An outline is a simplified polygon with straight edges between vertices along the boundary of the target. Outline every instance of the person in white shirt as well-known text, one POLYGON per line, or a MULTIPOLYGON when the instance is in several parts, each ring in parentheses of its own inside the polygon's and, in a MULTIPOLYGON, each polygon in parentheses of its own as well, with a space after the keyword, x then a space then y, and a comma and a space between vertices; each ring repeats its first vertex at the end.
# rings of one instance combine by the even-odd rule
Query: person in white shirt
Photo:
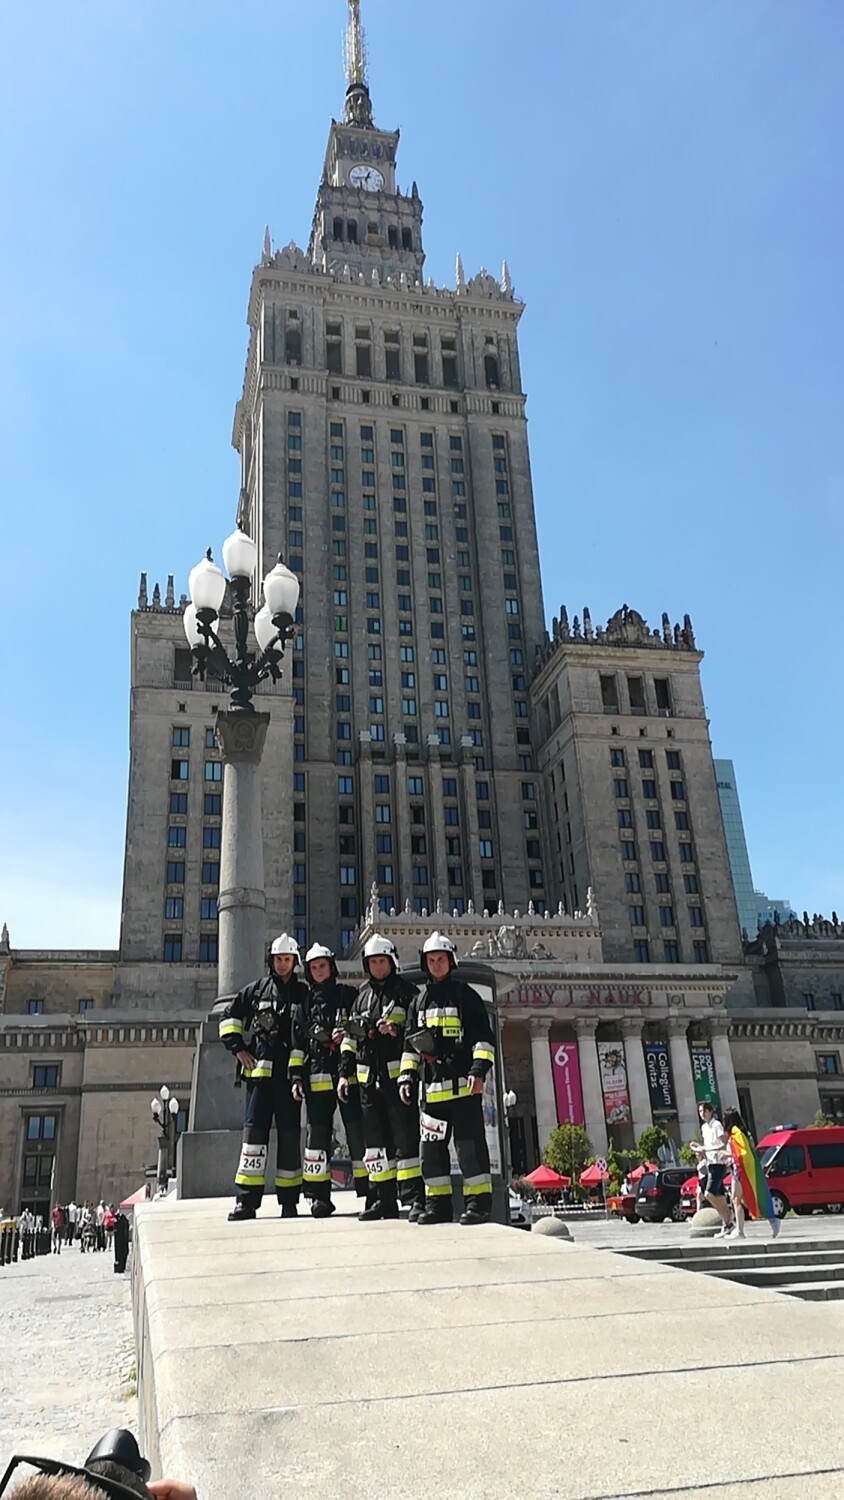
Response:
POLYGON ((728 1169, 727 1137, 722 1122, 716 1117, 712 1104, 707 1101, 699 1104, 699 1114, 701 1121, 702 1142, 690 1141, 691 1148, 706 1167, 706 1177, 703 1186, 703 1195, 708 1203, 716 1210, 722 1220, 721 1236, 726 1236, 730 1227, 730 1212, 724 1193, 724 1186, 728 1169))
POLYGON ((96 1236, 96 1249, 105 1251, 106 1246, 106 1238, 104 1225, 105 1213, 105 1208, 104 1201, 100 1200, 95 1212, 96 1236))
POLYGON ((68 1222, 67 1233, 67 1243, 71 1244, 75 1237, 79 1212, 78 1206, 75 1201, 71 1201, 67 1209, 67 1218, 68 1222))

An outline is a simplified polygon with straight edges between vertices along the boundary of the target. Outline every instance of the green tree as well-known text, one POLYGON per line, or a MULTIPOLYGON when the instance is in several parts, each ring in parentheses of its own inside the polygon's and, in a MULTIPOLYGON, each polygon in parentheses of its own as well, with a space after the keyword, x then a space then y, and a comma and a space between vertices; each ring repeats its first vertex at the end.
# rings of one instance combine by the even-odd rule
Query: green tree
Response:
POLYGON ((833 1121, 824 1113, 823 1109, 818 1109, 810 1123, 812 1127, 819 1128, 828 1127, 832 1125, 833 1121))
POLYGON ((659 1126, 651 1126, 642 1131, 638 1143, 638 1148, 642 1163, 649 1162, 658 1163, 658 1150, 668 1144, 669 1138, 664 1128, 659 1126))
POLYGON ((575 1184, 590 1157, 591 1147, 587 1134, 583 1126, 568 1124, 559 1125, 549 1136, 543 1155, 543 1162, 551 1169, 570 1178, 575 1184))
POLYGON ((697 1160, 697 1156, 692 1150, 690 1145, 687 1143, 680 1147, 679 1154, 679 1158, 682 1165, 692 1168, 696 1165, 697 1160))

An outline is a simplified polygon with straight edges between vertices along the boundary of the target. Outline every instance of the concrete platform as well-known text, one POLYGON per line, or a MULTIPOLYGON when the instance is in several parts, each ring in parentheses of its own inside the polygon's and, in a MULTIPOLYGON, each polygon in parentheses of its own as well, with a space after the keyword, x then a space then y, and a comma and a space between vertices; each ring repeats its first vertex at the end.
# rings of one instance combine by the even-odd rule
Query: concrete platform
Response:
POLYGON ((594 1248, 498 1227, 418 1229, 405 1223, 358 1225, 352 1195, 339 1195, 343 1211, 328 1221, 280 1221, 272 1208, 254 1224, 228 1226, 222 1202, 195 1200, 145 1204, 138 1213, 134 1288, 143 1440, 156 1468, 192 1481, 203 1500, 280 1496, 305 1485, 311 1500, 425 1496, 592 1500, 631 1496, 763 1496, 784 1500, 839 1496, 844 1478, 844 1441, 837 1415, 844 1397, 844 1304, 789 1301, 770 1292, 594 1248))

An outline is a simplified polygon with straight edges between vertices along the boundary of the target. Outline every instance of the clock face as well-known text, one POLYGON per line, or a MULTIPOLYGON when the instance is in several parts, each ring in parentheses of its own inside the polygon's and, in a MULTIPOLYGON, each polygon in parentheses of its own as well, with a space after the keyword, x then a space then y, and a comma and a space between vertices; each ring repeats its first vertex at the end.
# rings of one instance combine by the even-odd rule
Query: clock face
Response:
POLYGON ((361 164, 352 168, 349 173, 349 181, 351 185, 372 192, 380 191, 384 186, 384 178, 380 171, 373 167, 361 164))

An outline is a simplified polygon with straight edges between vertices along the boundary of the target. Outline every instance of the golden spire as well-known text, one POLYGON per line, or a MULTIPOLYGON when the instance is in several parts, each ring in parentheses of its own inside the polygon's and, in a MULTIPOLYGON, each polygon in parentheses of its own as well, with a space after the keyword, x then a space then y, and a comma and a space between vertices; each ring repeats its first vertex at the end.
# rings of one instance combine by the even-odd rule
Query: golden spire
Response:
POLYGON ((348 18, 345 43, 345 62, 348 87, 359 86, 366 86, 366 43, 360 15, 360 0, 348 0, 348 18))

